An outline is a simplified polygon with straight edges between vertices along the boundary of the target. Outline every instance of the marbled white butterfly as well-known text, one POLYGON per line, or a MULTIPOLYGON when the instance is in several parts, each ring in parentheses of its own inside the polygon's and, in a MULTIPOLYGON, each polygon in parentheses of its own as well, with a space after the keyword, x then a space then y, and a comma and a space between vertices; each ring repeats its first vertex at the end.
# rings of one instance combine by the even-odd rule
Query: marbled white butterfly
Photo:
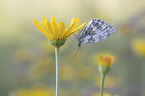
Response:
POLYGON ((111 25, 104 21, 100 19, 95 19, 96 18, 92 19, 92 20, 88 22, 88 24, 84 26, 82 30, 78 33, 76 37, 77 39, 77 45, 80 47, 82 43, 94 43, 99 42, 105 39, 113 33, 115 32, 115 30, 111 25))

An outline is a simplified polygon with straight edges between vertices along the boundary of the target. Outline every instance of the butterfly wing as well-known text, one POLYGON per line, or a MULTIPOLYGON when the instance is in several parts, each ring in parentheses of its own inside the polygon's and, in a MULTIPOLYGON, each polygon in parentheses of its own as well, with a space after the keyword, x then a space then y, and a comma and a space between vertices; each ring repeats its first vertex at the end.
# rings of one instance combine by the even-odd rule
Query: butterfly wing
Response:
POLYGON ((105 39, 111 35, 111 34, 115 32, 115 30, 111 25, 104 21, 100 19, 92 19, 81 31, 78 38, 79 39, 78 43, 94 43, 99 42, 105 39))

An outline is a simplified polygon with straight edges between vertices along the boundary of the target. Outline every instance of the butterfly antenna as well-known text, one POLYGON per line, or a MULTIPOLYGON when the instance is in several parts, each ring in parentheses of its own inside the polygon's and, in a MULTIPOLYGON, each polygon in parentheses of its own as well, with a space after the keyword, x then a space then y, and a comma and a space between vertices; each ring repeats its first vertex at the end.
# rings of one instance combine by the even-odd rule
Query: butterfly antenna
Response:
POLYGON ((80 45, 77 51, 73 57, 74 60, 80 50, 81 48, 81 47, 80 45))

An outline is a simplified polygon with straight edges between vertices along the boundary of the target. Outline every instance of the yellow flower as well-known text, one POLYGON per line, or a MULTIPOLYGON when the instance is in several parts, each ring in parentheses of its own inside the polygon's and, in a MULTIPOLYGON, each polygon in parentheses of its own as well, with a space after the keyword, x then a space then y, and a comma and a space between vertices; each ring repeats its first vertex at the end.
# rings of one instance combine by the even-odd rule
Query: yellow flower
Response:
POLYGON ((51 18, 51 22, 48 22, 46 18, 47 17, 43 17, 43 22, 42 20, 41 25, 34 19, 32 19, 32 21, 36 27, 37 27, 39 31, 43 33, 50 41, 53 46, 55 47, 59 47, 63 45, 68 37, 76 31, 84 26, 86 23, 84 23, 78 27, 77 26, 80 19, 79 17, 76 21, 75 18, 73 18, 68 29, 65 28, 65 24, 62 22, 61 21, 58 25, 56 19, 57 18, 53 17, 51 18))
MULTIPOLYGON (((31 88, 20 88, 15 91, 11 92, 10 95, 11 96, 55 96, 55 90, 54 92, 53 88, 48 88, 44 86, 36 86, 38 85, 35 86, 31 88)), ((66 91, 62 91, 59 95, 60 96, 68 96, 66 91)))
POLYGON ((55 96, 55 92, 53 90, 42 88, 38 88, 40 89, 37 88, 35 89, 20 89, 15 92, 14 91, 14 96, 55 96))
POLYGON ((143 57, 145 57, 145 40, 141 39, 138 38, 138 39, 133 40, 132 43, 132 47, 135 53, 140 56, 143 57))
POLYGON ((114 60, 114 56, 110 55, 106 55, 100 54, 99 57, 99 70, 102 75, 104 75, 109 72, 110 68, 110 67, 112 64, 114 60))
MULTIPOLYGON (((105 92, 104 93, 103 95, 106 96, 120 96, 117 94, 113 95, 105 92)), ((100 96, 100 93, 98 92, 94 93, 90 96, 100 96)))
POLYGON ((110 67, 112 64, 114 60, 114 56, 110 55, 106 55, 100 54, 99 57, 99 63, 101 66, 110 67))

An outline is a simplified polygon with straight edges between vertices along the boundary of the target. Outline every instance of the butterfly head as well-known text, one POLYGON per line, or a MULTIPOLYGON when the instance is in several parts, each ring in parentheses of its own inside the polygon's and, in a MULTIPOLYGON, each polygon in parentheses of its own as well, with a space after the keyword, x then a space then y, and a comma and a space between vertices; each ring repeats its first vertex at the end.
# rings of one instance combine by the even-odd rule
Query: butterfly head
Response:
POLYGON ((81 44, 80 41, 79 43, 78 41, 77 44, 80 48, 81 44))
POLYGON ((80 36, 81 37, 79 33, 78 33, 76 37, 77 41, 77 45, 80 47, 82 43, 81 42, 80 36))

